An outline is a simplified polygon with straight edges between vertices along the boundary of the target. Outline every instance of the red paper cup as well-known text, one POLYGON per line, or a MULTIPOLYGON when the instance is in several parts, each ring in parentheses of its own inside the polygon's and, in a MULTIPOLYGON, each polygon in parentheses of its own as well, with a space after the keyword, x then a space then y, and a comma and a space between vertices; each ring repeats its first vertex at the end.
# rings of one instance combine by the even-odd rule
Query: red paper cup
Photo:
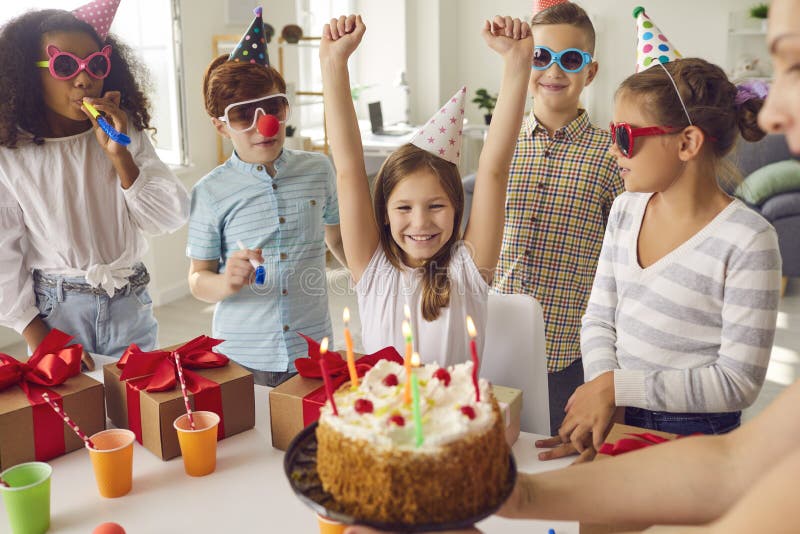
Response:
POLYGON ((101 496, 108 498, 116 498, 127 494, 132 489, 132 469, 134 432, 124 429, 109 429, 94 434, 91 439, 95 446, 94 450, 86 445, 90 455, 99 492, 101 496))
POLYGON ((174 428, 176 429, 184 463, 185 472, 191 476, 202 476, 212 473, 215 469, 216 463, 217 430, 220 420, 216 413, 208 411, 196 411, 192 413, 195 426, 193 431, 187 414, 183 414, 174 421, 174 428))

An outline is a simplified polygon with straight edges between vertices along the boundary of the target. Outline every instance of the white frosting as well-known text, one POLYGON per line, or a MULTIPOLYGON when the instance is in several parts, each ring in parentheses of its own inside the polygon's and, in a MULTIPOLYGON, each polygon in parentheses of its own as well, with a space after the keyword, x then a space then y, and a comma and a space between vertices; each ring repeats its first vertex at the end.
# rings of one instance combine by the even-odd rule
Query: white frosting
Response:
POLYGON ((480 402, 476 402, 472 374, 473 365, 471 361, 447 367, 451 380, 447 387, 442 380, 432 377, 440 366, 432 364, 414 369, 419 383, 420 407, 424 441, 419 448, 415 442, 415 428, 411 402, 407 407, 403 402, 406 377, 404 366, 387 360, 380 360, 360 381, 358 389, 352 390, 348 382, 333 393, 339 416, 334 415, 329 401, 321 408, 320 424, 326 424, 346 437, 368 441, 376 447, 433 452, 441 446, 469 435, 483 433, 494 424, 495 418, 491 401, 489 382, 479 379, 480 402), (371 401, 373 405, 373 413, 357 413, 354 405, 359 398, 371 401), (396 374, 399 384, 395 386, 384 386, 383 379, 390 374, 396 374), (462 406, 472 406, 476 417, 472 420, 460 410, 462 406), (404 427, 389 421, 395 414, 401 415, 405 421, 404 427))

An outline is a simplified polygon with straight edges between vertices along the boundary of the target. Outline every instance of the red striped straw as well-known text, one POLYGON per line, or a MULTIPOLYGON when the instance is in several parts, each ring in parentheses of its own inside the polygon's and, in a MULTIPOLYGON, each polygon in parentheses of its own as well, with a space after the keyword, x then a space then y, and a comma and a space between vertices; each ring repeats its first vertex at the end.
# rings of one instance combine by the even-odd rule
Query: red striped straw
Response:
POLYGON ((48 393, 43 393, 42 397, 50 406, 63 420, 91 449, 95 449, 95 445, 91 440, 67 414, 49 397, 48 393))
POLYGON ((190 423, 191 430, 195 430, 195 425, 187 391, 182 369, 178 352, 174 352, 174 357, 179 380, 186 409, 188 418, 190 423))

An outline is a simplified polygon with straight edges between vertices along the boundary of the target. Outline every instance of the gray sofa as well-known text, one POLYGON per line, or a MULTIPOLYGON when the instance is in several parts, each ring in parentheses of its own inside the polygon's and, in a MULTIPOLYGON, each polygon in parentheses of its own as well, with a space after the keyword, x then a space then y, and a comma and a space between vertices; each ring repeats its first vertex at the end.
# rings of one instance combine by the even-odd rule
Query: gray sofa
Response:
MULTIPOLYGON (((749 205, 765 217, 776 228, 783 262, 783 277, 800 277, 800 190, 778 194, 771 197, 759 205, 749 205)), ((769 164, 794 158, 789 150, 784 135, 768 135, 759 142, 751 143, 740 139, 728 159, 738 168, 745 180, 754 170, 769 164)))

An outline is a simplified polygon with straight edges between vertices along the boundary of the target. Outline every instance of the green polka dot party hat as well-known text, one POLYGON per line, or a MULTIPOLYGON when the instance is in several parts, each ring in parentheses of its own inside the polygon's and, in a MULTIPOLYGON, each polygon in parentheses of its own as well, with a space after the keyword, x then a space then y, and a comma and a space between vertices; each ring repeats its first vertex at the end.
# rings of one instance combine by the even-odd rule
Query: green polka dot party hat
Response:
POLYGON ((262 8, 258 7, 254 9, 255 17, 251 24, 229 56, 229 61, 254 63, 266 66, 270 65, 267 49, 267 37, 262 16, 262 8))
POLYGON ((638 6, 633 11, 633 16, 636 21, 638 38, 637 43, 637 61, 636 72, 639 72, 659 63, 666 63, 682 57, 680 53, 670 42, 661 30, 656 26, 645 12, 644 7, 638 6))

